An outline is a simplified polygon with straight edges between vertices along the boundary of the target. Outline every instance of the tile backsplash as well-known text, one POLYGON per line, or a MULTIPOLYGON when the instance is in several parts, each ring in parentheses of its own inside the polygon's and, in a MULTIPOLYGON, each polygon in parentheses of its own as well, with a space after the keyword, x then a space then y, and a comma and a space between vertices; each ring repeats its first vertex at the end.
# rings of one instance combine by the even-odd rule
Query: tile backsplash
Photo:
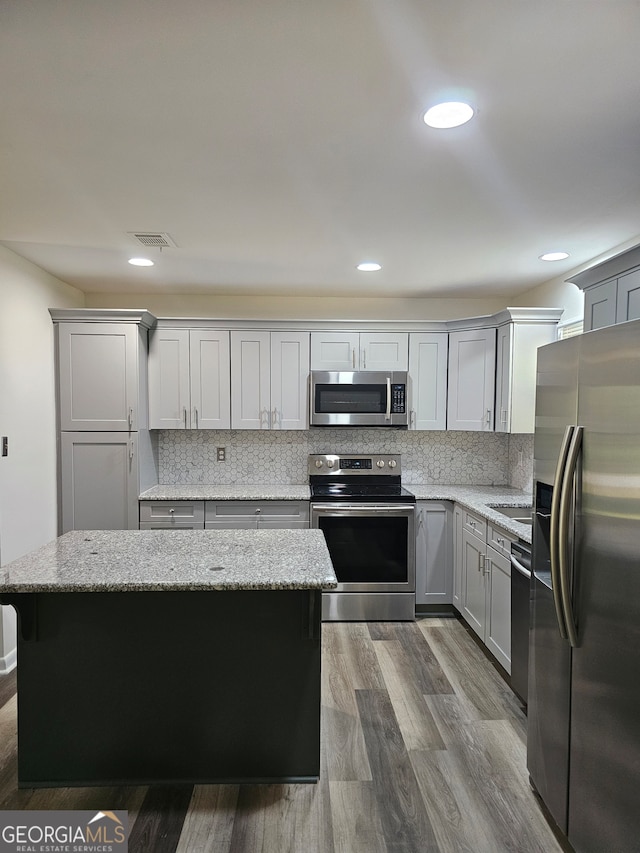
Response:
POLYGON ((493 433, 442 431, 427 432, 373 429, 318 428, 305 431, 281 431, 225 430, 190 431, 164 430, 157 433, 160 484, 303 484, 307 482, 307 456, 311 453, 402 453, 403 483, 509 485, 530 489, 533 441, 531 436, 511 436, 493 433), (226 462, 217 462, 217 447, 226 447, 226 462))

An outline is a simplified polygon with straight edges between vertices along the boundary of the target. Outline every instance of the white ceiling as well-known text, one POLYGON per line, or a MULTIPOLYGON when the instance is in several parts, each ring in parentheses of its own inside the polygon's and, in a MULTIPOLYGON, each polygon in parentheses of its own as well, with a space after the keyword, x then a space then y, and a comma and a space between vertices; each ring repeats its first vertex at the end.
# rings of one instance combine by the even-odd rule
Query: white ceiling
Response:
POLYGON ((640 5, 636 0, 207 0, 0 0, 0 242, 82 291, 399 296, 496 296, 517 294, 633 239, 640 229, 640 5), (475 119, 464 127, 448 131, 427 129, 421 115, 434 101, 463 95, 478 109, 475 119), (126 232, 169 232, 178 248, 147 252, 157 263, 150 269, 133 269, 125 260, 142 252, 126 232), (572 253, 567 261, 546 265, 536 256, 557 247, 572 253), (384 264, 380 273, 358 273, 354 265, 369 258, 384 264))

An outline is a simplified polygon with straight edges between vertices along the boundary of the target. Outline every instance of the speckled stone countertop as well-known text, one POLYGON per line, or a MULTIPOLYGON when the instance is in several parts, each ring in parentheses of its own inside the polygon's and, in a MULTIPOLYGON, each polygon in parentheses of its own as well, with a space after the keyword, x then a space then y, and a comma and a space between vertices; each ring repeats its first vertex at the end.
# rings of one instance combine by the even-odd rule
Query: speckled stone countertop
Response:
POLYGON ((532 507, 532 493, 504 486, 439 485, 405 484, 407 489, 413 493, 418 500, 448 500, 453 501, 481 515, 491 522, 501 527, 526 542, 531 543, 531 526, 513 520, 499 513, 493 506, 500 506, 504 507, 515 506, 532 507))
POLYGON ((337 582, 322 530, 238 530, 72 531, 31 553, 8 564, 0 572, 0 593, 92 591, 99 592, 180 590, 270 590, 335 588, 337 582))
POLYGON ((310 500, 310 490, 308 485, 265 484, 245 485, 211 485, 159 485, 152 487, 139 495, 140 500, 281 500, 310 500))

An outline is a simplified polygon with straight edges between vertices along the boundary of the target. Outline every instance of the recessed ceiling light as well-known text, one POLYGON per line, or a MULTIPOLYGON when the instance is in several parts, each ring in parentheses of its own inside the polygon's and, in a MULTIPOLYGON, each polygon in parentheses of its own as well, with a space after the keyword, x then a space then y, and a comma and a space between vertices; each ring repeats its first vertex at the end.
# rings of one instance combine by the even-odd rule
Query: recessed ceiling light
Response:
POLYGON ((548 252, 540 255, 538 259, 545 261, 556 261, 563 260, 569 257, 569 253, 560 251, 553 252, 548 252))
POLYGON ((368 272, 378 271, 382 268, 380 264, 376 262, 363 262, 357 265, 357 270, 368 272))
POLYGON ((153 266, 154 262, 147 258, 139 257, 129 258, 128 263, 135 266, 146 267, 153 266))
POLYGON ((445 102, 432 106, 424 115, 424 122, 429 126, 435 128, 450 128, 462 125, 470 120, 474 114, 473 108, 468 104, 464 102, 453 101, 451 102, 445 102))

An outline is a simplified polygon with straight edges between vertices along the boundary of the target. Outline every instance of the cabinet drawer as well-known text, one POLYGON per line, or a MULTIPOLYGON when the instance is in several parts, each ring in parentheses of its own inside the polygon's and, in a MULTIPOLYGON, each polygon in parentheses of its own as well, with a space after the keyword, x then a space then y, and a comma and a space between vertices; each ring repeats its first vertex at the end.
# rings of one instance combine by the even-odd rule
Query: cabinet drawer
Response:
POLYGON ((463 511, 463 528, 484 542, 486 541, 487 527, 487 522, 483 517, 465 509, 463 511))
POLYGON ((294 528, 305 528, 309 526, 309 502, 305 501, 207 501, 205 507, 205 523, 207 528, 216 527, 238 528, 249 527, 294 528))
POLYGON ((204 524, 205 514, 204 501, 140 501, 139 507, 141 527, 143 523, 149 523, 164 522, 170 525, 175 524, 193 523, 198 525, 202 528, 204 524))
POLYGON ((139 530, 204 530, 204 522, 172 522, 168 521, 146 522, 141 521, 139 524, 139 530))
POLYGON ((510 557, 511 549, 511 544, 514 539, 509 533, 500 527, 488 521, 487 526, 487 543, 493 547, 497 552, 507 557, 510 557))

